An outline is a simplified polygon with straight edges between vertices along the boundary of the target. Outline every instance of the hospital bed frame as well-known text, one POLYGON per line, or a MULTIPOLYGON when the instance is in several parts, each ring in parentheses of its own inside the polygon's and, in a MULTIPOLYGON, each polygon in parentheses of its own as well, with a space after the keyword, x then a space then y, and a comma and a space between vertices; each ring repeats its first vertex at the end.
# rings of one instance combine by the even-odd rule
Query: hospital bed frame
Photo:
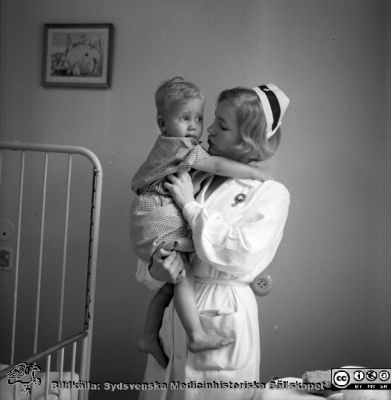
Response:
MULTIPOLYGON (((16 237, 16 247, 13 258, 14 272, 10 360, 6 363, 7 367, 0 370, 0 379, 5 384, 10 384, 10 377, 23 384, 22 377, 14 374, 19 371, 15 366, 38 365, 45 371, 41 373, 40 382, 45 385, 44 395, 38 398, 51 399, 53 395, 49 394, 53 370, 60 381, 67 374, 64 370, 64 358, 71 359, 70 377, 78 376, 79 382, 88 382, 90 375, 91 352, 95 298, 95 289, 98 247, 102 190, 102 166, 96 155, 88 149, 76 146, 37 144, 13 142, 0 142, 0 196, 8 196, 1 188, 3 169, 4 156, 8 151, 20 153, 20 164, 19 171, 13 171, 14 175, 19 176, 19 186, 16 237), (48 180, 48 172, 51 158, 56 153, 62 153, 67 159, 67 170, 66 197, 64 201, 66 205, 64 227, 61 287, 58 321, 58 341, 42 350, 38 350, 38 328, 40 320, 40 309, 41 287, 43 278, 42 271, 44 245, 48 239, 45 235, 46 200, 48 180), (22 360, 15 360, 15 343, 17 324, 18 302, 20 297, 18 281, 20 277, 21 243, 21 230, 23 229, 25 172, 27 167, 26 155, 33 156, 38 153, 44 158, 42 177, 42 184, 41 193, 42 200, 40 217, 41 221, 39 243, 38 283, 35 295, 36 309, 34 320, 34 345, 30 356, 22 360), (85 230, 89 232, 86 268, 86 282, 84 302, 84 311, 80 311, 84 316, 84 327, 63 339, 64 301, 65 281, 67 261, 67 254, 69 250, 68 238, 70 205, 70 196, 72 177, 72 170, 74 158, 80 156, 87 159, 91 165, 92 185, 89 225, 85 230), (79 363, 75 363, 78 356, 79 363), (8 382, 4 382, 8 377, 8 382)), ((88 400, 88 390, 71 391, 71 399, 88 400)), ((17 385, 13 385, 13 399, 22 398, 18 392, 17 385)), ((26 386, 28 390, 30 399, 34 399, 34 390, 30 391, 34 385, 26 386)), ((62 390, 58 390, 58 397, 62 398, 62 390)))

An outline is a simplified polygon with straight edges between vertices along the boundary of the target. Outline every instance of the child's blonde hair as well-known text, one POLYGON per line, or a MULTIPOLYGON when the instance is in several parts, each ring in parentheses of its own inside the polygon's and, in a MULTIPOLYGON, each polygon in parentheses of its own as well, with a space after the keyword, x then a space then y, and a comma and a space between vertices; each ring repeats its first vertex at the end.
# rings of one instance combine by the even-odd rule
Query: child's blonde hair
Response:
POLYGON ((244 157, 252 161, 259 161, 268 159, 275 153, 279 146, 281 135, 280 128, 271 138, 267 139, 266 134, 267 127, 266 120, 258 95, 253 90, 239 87, 231 89, 225 90, 221 92, 218 98, 218 103, 224 101, 228 101, 235 107, 237 120, 241 141, 239 145, 239 150, 244 157))
POLYGON ((189 99, 200 98, 204 103, 204 97, 200 89, 194 84, 190 82, 186 81, 181 77, 178 76, 173 78, 162 83, 158 88, 155 94, 155 102, 158 114, 164 115, 170 108, 172 104, 183 101, 188 101, 189 99))

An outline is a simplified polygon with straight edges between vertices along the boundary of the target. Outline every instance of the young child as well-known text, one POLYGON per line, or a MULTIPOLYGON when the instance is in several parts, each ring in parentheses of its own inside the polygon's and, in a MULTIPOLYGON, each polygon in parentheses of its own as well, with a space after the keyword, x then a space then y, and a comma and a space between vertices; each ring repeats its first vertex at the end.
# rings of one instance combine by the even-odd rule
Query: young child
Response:
MULTIPOLYGON (((155 95, 155 100, 157 111, 157 123, 161 132, 145 162, 141 166, 132 180, 132 189, 137 195, 131 207, 131 237, 134 250, 141 259, 149 263, 155 251, 162 246, 167 251, 175 250, 190 255, 194 250, 191 233, 180 211, 164 185, 167 176, 182 170, 190 171, 195 193, 199 191, 202 183, 210 174, 226 176, 234 178, 251 178, 263 181, 269 177, 265 170, 221 157, 210 156, 199 142, 203 129, 203 115, 204 99, 202 93, 194 84, 178 76, 160 85, 155 95)), ((188 346, 190 351, 195 352, 219 348, 231 343, 232 339, 208 334, 204 331, 199 318, 193 291, 192 274, 191 270, 186 270, 186 276, 181 282, 174 285, 167 284, 162 287, 151 301, 148 311, 144 333, 138 345, 140 351, 152 354, 161 366, 166 367, 168 360, 159 342, 159 333, 164 311, 174 295, 174 303, 176 311, 188 336, 188 346)))

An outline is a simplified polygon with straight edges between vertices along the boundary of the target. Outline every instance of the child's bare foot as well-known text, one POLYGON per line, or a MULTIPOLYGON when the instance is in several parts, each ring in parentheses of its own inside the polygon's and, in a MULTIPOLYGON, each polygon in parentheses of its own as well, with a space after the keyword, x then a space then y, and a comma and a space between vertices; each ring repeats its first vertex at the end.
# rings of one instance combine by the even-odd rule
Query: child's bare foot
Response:
POLYGON ((163 350, 158 337, 150 335, 144 335, 139 342, 137 347, 140 352, 147 353, 151 354, 162 367, 166 368, 168 364, 168 359, 163 350))
POLYGON ((198 334, 192 336, 189 340, 188 346, 190 351, 195 353, 207 350, 219 349, 220 348, 228 345, 235 341, 233 338, 229 338, 218 336, 211 335, 204 333, 198 334))

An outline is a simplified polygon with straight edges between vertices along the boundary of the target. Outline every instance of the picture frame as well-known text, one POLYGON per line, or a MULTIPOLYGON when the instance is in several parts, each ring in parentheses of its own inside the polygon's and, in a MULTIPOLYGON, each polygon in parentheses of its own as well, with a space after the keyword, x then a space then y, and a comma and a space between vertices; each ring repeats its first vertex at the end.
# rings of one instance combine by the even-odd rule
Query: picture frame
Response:
POLYGON ((113 40, 113 24, 109 23, 63 24, 45 24, 44 27, 42 70, 42 86, 47 87, 84 88, 111 88, 111 83, 113 40))

